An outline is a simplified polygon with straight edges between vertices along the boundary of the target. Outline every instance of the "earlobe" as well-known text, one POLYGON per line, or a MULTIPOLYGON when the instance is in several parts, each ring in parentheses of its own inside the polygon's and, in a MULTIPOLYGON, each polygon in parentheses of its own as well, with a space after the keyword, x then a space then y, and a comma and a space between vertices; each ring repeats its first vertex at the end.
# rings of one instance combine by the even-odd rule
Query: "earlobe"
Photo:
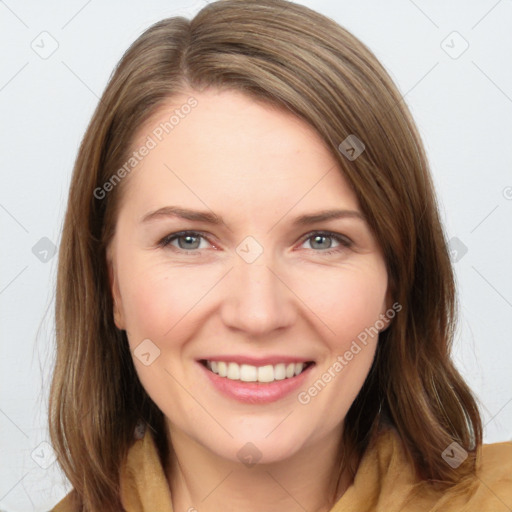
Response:
POLYGON ((381 315, 381 319, 385 325, 382 329, 379 329, 379 333, 386 331, 389 327, 392 321, 392 319, 395 315, 395 312, 393 308, 393 298, 391 292, 388 287, 384 301, 383 306, 383 311, 381 315))
POLYGON ((113 305, 113 316, 114 322, 117 328, 121 330, 125 330, 124 316, 122 310, 122 303, 119 289, 118 285, 118 281, 112 259, 109 253, 107 255, 107 264, 109 279, 109 283, 112 297, 113 305))

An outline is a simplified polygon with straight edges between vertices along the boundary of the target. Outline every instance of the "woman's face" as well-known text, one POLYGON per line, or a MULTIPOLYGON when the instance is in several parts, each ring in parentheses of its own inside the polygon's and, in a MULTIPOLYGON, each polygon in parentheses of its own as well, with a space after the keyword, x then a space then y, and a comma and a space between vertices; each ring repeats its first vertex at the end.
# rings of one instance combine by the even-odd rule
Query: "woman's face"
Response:
POLYGON ((294 115, 258 102, 236 91, 191 92, 193 108, 182 107, 190 96, 176 96, 139 131, 135 145, 137 163, 125 182, 115 234, 108 251, 116 326, 126 330, 136 370, 147 393, 166 416, 171 434, 229 460, 277 461, 339 439, 345 415, 359 391, 370 369, 377 343, 376 329, 382 330, 387 308, 387 274, 382 254, 337 163, 314 130, 294 115))

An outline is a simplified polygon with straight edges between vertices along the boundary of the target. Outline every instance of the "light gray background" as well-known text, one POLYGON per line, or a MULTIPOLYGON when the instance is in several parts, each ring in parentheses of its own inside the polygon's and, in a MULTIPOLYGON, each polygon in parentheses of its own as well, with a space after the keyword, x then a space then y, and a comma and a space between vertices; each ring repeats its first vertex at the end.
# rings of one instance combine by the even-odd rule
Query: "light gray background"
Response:
MULTIPOLYGON (((111 71, 131 42, 155 21, 172 15, 192 15, 207 2, 150 0, 135 2, 84 0, 38 2, 0 1, 0 73, 1 159, 0 217, 2 238, 0 269, 1 352, 0 364, 0 509, 12 512, 45 511, 55 504, 68 490, 53 458, 46 429, 46 402, 53 352, 53 302, 57 257, 52 257, 51 244, 58 244, 72 165, 82 136, 111 71)), ((453 1, 330 1, 310 0, 303 3, 335 19, 365 42, 389 70, 412 110, 427 149, 443 215, 453 247, 460 294, 461 320, 455 348, 456 363, 482 402, 486 442, 512 439, 512 340, 511 331, 512 309, 512 128, 512 0, 453 1)))

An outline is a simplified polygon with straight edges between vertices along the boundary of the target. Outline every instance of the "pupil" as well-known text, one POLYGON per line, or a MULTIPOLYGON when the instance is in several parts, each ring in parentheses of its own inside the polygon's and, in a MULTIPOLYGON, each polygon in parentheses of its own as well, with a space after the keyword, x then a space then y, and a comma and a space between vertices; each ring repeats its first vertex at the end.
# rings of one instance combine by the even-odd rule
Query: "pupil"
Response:
POLYGON ((322 235, 316 235, 313 239, 312 243, 312 247, 315 248, 326 249, 330 247, 331 246, 330 237, 329 237, 322 235), (325 241, 328 241, 327 245, 325 245, 325 241), (322 242, 324 242, 324 245, 322 245, 322 242))
POLYGON ((180 237, 179 242, 180 248, 189 249, 193 249, 198 248, 199 243, 198 245, 199 240, 198 237, 197 237, 190 235, 187 235, 180 237), (181 243, 182 240, 185 240, 185 243, 181 243))

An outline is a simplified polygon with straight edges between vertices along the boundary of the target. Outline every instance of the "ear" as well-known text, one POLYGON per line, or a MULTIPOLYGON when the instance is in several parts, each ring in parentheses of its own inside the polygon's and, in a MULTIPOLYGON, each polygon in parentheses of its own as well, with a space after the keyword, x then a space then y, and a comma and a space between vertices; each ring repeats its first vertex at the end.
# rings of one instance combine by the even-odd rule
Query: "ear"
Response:
POLYGON ((118 280, 114 264, 111 244, 107 249, 107 265, 109 281, 109 284, 113 302, 113 317, 116 327, 121 330, 125 330, 125 322, 120 291, 118 284, 118 280))
POLYGON ((394 308, 392 307, 393 303, 393 299, 390 288, 388 287, 383 304, 383 309, 381 312, 381 317, 380 317, 385 324, 383 328, 378 331, 380 332, 385 332, 389 327, 395 314, 394 308), (390 317, 386 312, 393 311, 393 316, 390 317))

